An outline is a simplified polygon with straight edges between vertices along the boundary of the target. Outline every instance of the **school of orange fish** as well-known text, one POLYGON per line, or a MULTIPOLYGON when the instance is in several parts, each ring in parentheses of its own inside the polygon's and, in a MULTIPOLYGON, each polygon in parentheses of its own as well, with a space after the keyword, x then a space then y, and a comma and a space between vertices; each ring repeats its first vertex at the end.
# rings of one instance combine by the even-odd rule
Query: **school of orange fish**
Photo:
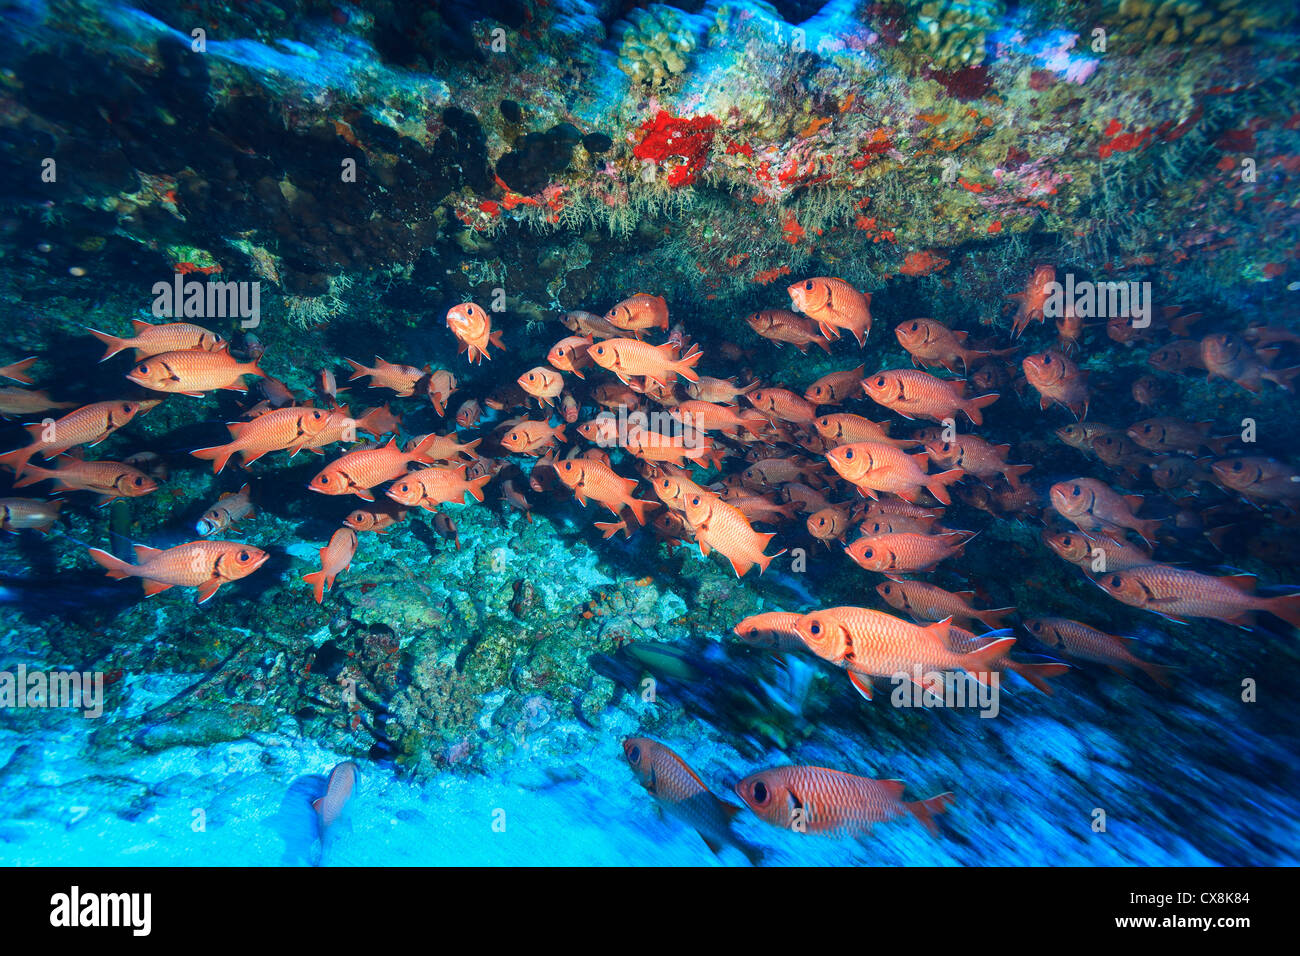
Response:
MULTIPOLYGON (((606 538, 645 529, 672 546, 693 541, 705 557, 718 552, 740 577, 773 561, 770 542, 804 515, 807 533, 880 577, 875 591, 892 612, 854 606, 759 614, 736 624, 735 634, 749 644, 813 655, 844 669, 853 688, 870 700, 873 680, 902 673, 963 671, 985 684, 991 672, 1011 670, 1046 695, 1067 664, 1014 659, 1012 631, 1000 629, 1016 608, 977 609, 974 592, 950 592, 917 577, 960 555, 972 533, 941 524, 954 490, 969 504, 1010 520, 1044 520, 1043 542, 1117 601, 1182 622, 1201 617, 1249 628, 1260 610, 1300 627, 1300 594, 1257 596, 1250 575, 1213 576, 1161 560, 1154 552, 1160 519, 1141 516, 1143 499, 1084 476, 1052 484, 1047 499, 1020 480, 1034 466, 1010 463, 1012 448, 957 430, 962 417, 976 427, 1011 382, 1018 343, 980 343, 930 317, 901 322, 893 331, 915 367, 870 371, 862 365, 826 375, 800 393, 778 384, 706 377, 696 370, 705 354, 670 317, 664 298, 639 292, 600 315, 574 310, 562 319, 572 334, 555 343, 543 365, 449 411, 459 382, 449 369, 347 359, 353 375, 404 400, 426 395, 437 413, 484 434, 463 442, 457 430, 398 439, 402 419, 386 404, 353 416, 330 369, 320 370, 315 397, 303 400, 263 371, 255 341, 241 348, 193 323, 136 324, 130 338, 89 330, 108 346, 103 361, 133 349, 135 365, 124 377, 160 397, 97 402, 27 426, 31 441, 0 456, 18 488, 49 481, 53 493, 92 491, 101 502, 153 493, 166 473, 164 462, 148 452, 120 462, 88 460, 83 453, 173 393, 199 398, 221 388, 243 392, 245 375, 261 379, 263 399, 229 427, 230 441, 191 452, 221 472, 237 454, 245 468, 263 455, 349 447, 307 483, 318 494, 356 496, 361 502, 320 551, 321 569, 304 577, 318 603, 351 564, 363 533, 384 533, 416 507, 432 513, 437 532, 460 543, 446 503, 482 502, 490 484, 510 507, 529 512, 530 495, 567 495, 608 508, 612 520, 594 522, 606 538), (935 423, 898 435, 898 419, 935 423), (990 632, 980 636, 955 624, 978 622, 990 632), (635 496, 644 481, 654 498, 635 496)), ((1075 418, 1055 434, 1123 477, 1149 473, 1157 487, 1179 495, 1207 482, 1283 520, 1300 511, 1300 471, 1272 458, 1227 454, 1232 438, 1210 437, 1211 424, 1156 416, 1119 428, 1087 420, 1090 385, 1075 361, 1085 324, 1069 311, 1056 322, 1058 341, 1017 363, 1046 415, 1055 404, 1075 418)), ((810 832, 857 833, 908 813, 931 827, 953 795, 904 803, 901 782, 872 780, 822 767, 779 767, 746 777, 735 791, 762 820, 787 828, 795 812, 810 832)), ((1112 318, 1106 336, 1123 348, 1150 346, 1149 365, 1160 374, 1201 371, 1256 393, 1267 386, 1291 391, 1298 368, 1274 368, 1279 344, 1300 342, 1294 332, 1264 326, 1194 338, 1195 316, 1168 309, 1149 329, 1112 318)), ((261 567, 268 553, 249 544, 215 538, 253 513, 253 496, 248 484, 219 498, 197 523, 199 539, 164 550, 137 544, 134 564, 96 547, 88 552, 113 578, 140 577, 146 596, 177 586, 197 588, 199 603, 261 567)), ((871 330, 870 296, 837 278, 815 277, 789 285, 792 308, 756 311, 746 324, 774 344, 825 349, 847 332, 863 347, 871 330)), ((728 842, 735 806, 718 798, 676 753, 651 739, 628 738, 623 751, 642 785, 716 847, 728 842)), ((1135 655, 1129 640, 1063 617, 1021 618, 1024 630, 1064 658, 1142 671, 1163 687, 1171 671, 1135 655)), ((471 364, 507 349, 487 309, 465 302, 448 310, 445 322, 471 364)), ((59 498, 0 498, 0 527, 48 531, 59 518, 59 498)), ((1012 339, 1040 322, 1055 269, 1043 265, 1015 299, 1012 339)), ((0 387, 0 414, 13 418, 66 410, 42 390, 0 387)), ((1161 378, 1145 376, 1132 385, 1139 409, 1160 403, 1161 378)), ((0 376, 31 386, 31 358, 0 369, 0 376)), ((733 368, 746 356, 730 342, 719 350, 733 368)))

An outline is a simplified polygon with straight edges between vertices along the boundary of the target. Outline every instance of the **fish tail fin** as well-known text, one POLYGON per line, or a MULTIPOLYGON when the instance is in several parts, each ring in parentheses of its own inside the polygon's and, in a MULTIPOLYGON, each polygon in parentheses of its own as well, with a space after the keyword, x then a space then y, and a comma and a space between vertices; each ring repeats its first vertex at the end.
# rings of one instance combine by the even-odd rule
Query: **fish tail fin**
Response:
POLYGON ((1003 474, 1010 485, 1016 490, 1020 487, 1020 478, 1027 473, 1032 470, 1034 466, 1030 464, 1023 464, 1019 465, 1009 465, 1004 469, 1003 474))
POLYGON ((760 575, 764 572, 775 558, 785 554, 788 549, 783 549, 771 555, 762 553, 775 535, 775 533, 765 533, 759 536, 763 539, 759 546, 759 554, 755 561, 760 568, 760 575))
POLYGON ((987 677, 990 672, 996 673, 998 669, 995 665, 996 660, 1007 653, 1016 642, 1016 637, 1007 637, 992 641, 983 647, 964 655, 961 666, 972 676, 982 684, 988 685, 987 677))
POLYGON ((947 486, 960 480, 966 473, 963 469, 957 468, 945 471, 941 473, 929 476, 925 486, 928 491, 944 505, 951 505, 951 498, 947 490, 947 486))
POLYGON ((1155 536, 1161 524, 1161 519, 1156 519, 1151 519, 1139 522, 1139 527, 1135 529, 1148 546, 1155 546, 1155 536))
POLYGON ((484 495, 483 488, 492 478, 492 474, 485 474, 471 480, 468 486, 468 492, 480 503, 484 501, 484 495))
POLYGON ((981 410, 997 401, 1000 396, 998 392, 994 392, 967 400, 962 407, 972 422, 977 425, 982 425, 982 415, 981 410))
POLYGON ((1290 393, 1295 394, 1295 377, 1300 374, 1300 366, 1296 366, 1288 368, 1272 370, 1267 373, 1267 377, 1290 393))
POLYGON ((243 370, 241 374, 248 374, 257 377, 268 377, 264 371, 260 368, 259 363, 263 355, 250 361, 244 365, 243 370))
POLYGON ((213 461, 213 473, 218 474, 222 472, 235 451, 233 443, 224 445, 206 447, 192 451, 191 455, 200 459, 213 461))
POLYGON ((1149 662, 1142 662, 1138 666, 1150 679, 1163 689, 1170 689, 1172 685, 1172 675, 1177 668, 1149 662))
POLYGON ((124 338, 105 333, 86 326, 87 331, 106 346, 106 352, 99 361, 104 362, 111 358, 119 352, 129 347, 124 338))
POLYGON ((0 466, 10 467, 16 474, 20 474, 28 467, 28 463, 39 447, 36 442, 30 444, 0 455, 0 466))
POLYGON ((412 460, 424 463, 430 463, 434 461, 427 453, 439 436, 435 434, 431 433, 421 440, 416 446, 411 449, 409 453, 412 457, 412 460))
POLYGON ((699 377, 693 368, 703 356, 703 351, 697 347, 693 347, 690 353, 673 363, 673 369, 684 378, 692 382, 699 382, 699 377))
POLYGON ((16 473, 16 479, 13 483, 13 489, 23 488, 53 478, 61 486, 62 482, 58 475, 57 470, 44 468, 26 463, 16 473))
POLYGON ((88 553, 99 565, 105 568, 109 577, 116 580, 120 580, 132 576, 131 571, 133 566, 102 549, 96 548, 89 548, 88 553))
POLYGON ((313 587, 315 599, 318 604, 323 604, 325 577, 325 573, 323 569, 303 576, 302 580, 313 587))
POLYGON ((1054 695, 1054 689, 1047 683, 1047 679, 1059 676, 1067 672, 1072 668, 1067 664, 1056 662, 1011 662, 1011 669, 1042 693, 1048 696, 1054 695))
POLYGON ((359 363, 349 358, 344 359, 351 367, 353 372, 347 381, 352 381, 370 374, 370 369, 359 363))
POLYGON ((1300 628, 1300 593, 1296 593, 1267 599, 1263 609, 1285 621, 1293 627, 1300 628))
POLYGON ((992 630, 997 630, 1004 627, 1003 618, 1016 612, 1016 607, 1011 606, 1001 608, 985 610, 976 612, 975 617, 992 630))
POLYGON ((630 498, 626 502, 626 504, 633 514, 638 523, 644 526, 647 522, 647 516, 650 509, 658 506, 661 502, 648 500, 630 498))
POLYGON ((948 807, 955 802, 955 795, 951 792, 944 792, 924 800, 904 804, 905 809, 924 825, 932 836, 938 836, 938 826, 934 819, 936 815, 944 813, 948 807))

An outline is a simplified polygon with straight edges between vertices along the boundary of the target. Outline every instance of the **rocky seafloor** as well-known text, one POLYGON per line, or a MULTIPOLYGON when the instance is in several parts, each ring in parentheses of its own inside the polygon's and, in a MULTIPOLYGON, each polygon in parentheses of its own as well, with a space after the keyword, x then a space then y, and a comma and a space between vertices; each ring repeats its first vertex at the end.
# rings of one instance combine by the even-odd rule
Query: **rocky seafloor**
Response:
MULTIPOLYGON (((405 5, 13 3, 0 14, 0 279, 6 363, 36 353, 38 383, 59 400, 82 403, 129 391, 84 326, 118 332, 148 309, 152 284, 180 270, 262 283, 264 367, 301 396, 321 369, 372 355, 455 370, 463 397, 482 395, 543 360, 570 308, 601 313, 632 291, 658 292, 705 351, 708 371, 804 387, 832 369, 911 367, 890 331, 900 320, 931 314, 978 336, 1006 335, 1005 301, 1042 261, 1091 277, 1152 282, 1158 302, 1206 314, 1204 330, 1293 323, 1300 255, 1300 103, 1288 5, 1231 3, 713 3, 405 5), (877 327, 866 349, 778 350, 743 324, 749 311, 788 306, 785 285, 805 275, 839 275, 872 294, 877 327), (508 352, 471 368, 442 321, 449 306, 500 290, 508 352), (935 275, 902 274, 906 255, 932 248, 953 260, 935 275)), ((999 717, 863 703, 837 670, 743 646, 730 629, 752 612, 878 603, 873 576, 792 526, 777 541, 807 550, 808 567, 736 578, 725 563, 639 535, 605 540, 567 495, 531 495, 530 519, 499 499, 455 509, 459 548, 420 516, 363 539, 355 561, 318 606, 300 579, 351 505, 304 491, 321 459, 272 455, 251 467, 258 509, 234 534, 272 553, 264 569, 198 608, 180 589, 143 601, 136 582, 109 582, 83 550, 116 539, 178 544, 213 500, 251 477, 235 467, 218 476, 187 452, 217 441, 241 407, 227 392, 197 400, 174 396, 95 449, 101 458, 153 451, 171 472, 158 493, 97 509, 75 496, 54 532, 0 538, 0 668, 78 668, 107 674, 106 715, 95 720, 43 710, 0 710, 0 863, 309 863, 312 831, 294 784, 350 758, 363 768, 350 828, 330 846, 327 863, 702 863, 718 860, 687 827, 663 818, 629 772, 618 742, 633 733, 669 743, 719 794, 754 769, 795 761, 906 781, 911 798, 955 791, 938 840, 911 822, 880 826, 866 841, 793 836, 741 815, 737 829, 775 864, 1273 864, 1297 862, 1295 635, 1202 621, 1183 627, 1117 604, 1041 545, 1040 524, 957 505, 946 522, 981 533, 935 583, 975 587, 987 605, 1074 617, 1142 640, 1142 656, 1178 667, 1172 690, 1083 664, 1055 682, 1050 699, 1010 677, 999 717)), ((1262 452, 1293 462, 1294 397, 1179 376, 1164 411, 1232 430, 1247 415, 1257 421, 1262 452)), ((1070 417, 1008 387, 987 428, 1034 466, 1030 486, 1103 469, 1052 436, 1070 417)), ((1300 583, 1292 533, 1262 514, 1221 554, 1192 529, 1168 542, 1193 566, 1250 569, 1269 585, 1300 583)), ((1094 377, 1089 419, 1123 425, 1142 417, 1127 394, 1150 350, 1116 347, 1093 328, 1078 360, 1094 377)), ((392 402, 408 435, 453 427, 420 397, 392 402)), ((353 385, 363 406, 387 400, 353 385)), ((1046 348, 1051 326, 1026 335, 1046 348)))

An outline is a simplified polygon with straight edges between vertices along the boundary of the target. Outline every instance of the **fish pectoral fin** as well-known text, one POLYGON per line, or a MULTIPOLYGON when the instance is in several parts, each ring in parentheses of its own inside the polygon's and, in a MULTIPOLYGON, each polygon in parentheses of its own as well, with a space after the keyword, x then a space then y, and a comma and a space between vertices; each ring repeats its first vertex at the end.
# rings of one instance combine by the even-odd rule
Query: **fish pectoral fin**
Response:
POLYGON ((867 701, 873 700, 873 687, 870 677, 850 671, 846 673, 853 688, 867 701))
POLYGON ((198 589, 198 604, 202 604, 209 600, 223 583, 223 579, 214 577, 200 585, 198 589))

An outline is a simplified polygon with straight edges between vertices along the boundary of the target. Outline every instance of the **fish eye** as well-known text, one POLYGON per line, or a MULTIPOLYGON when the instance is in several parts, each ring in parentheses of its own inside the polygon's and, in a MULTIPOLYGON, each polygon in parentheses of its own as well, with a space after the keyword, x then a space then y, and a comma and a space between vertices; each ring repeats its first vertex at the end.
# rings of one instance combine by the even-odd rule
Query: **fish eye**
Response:
POLYGON ((1076 484, 1072 487, 1071 494, 1074 496, 1078 496, 1081 494, 1081 490, 1080 486, 1076 484))
POLYGON ((1033 622, 1030 626, 1030 630, 1036 633, 1040 632, 1042 630, 1042 626, 1041 622, 1033 622))
POLYGON ((148 364, 142 364, 137 367, 137 371, 141 374, 147 374, 149 370, 148 364))
POLYGON ((318 481, 323 485, 328 484, 328 477, 329 476, 325 475, 318 476, 318 481))
POLYGON ((1117 576, 1113 576, 1111 579, 1111 587, 1115 588, 1119 588, 1122 583, 1122 579, 1117 576))
POLYGON ((143 486, 145 482, 144 476, 137 476, 133 483, 137 486, 143 486))
POLYGON ((1043 365, 1052 365, 1053 359, 1050 353, 1044 355, 1043 360, 1043 365))
POLYGON ((692 504, 697 506, 700 504, 701 500, 700 496, 697 495, 692 498, 692 504))
POLYGON ((805 281, 805 291, 812 291, 814 287, 814 284, 812 280, 805 281))
POLYGON ((1072 536, 1067 534, 1063 536, 1060 540, 1062 545, 1068 547, 1072 545, 1073 541, 1072 536))
POLYGON ((911 325, 911 331, 917 331, 919 327, 919 323, 914 321, 911 325))
POLYGON ((854 455, 852 448, 850 448, 845 451, 844 456, 845 460, 852 460, 854 455))
POLYGON ((475 308, 471 305, 465 309, 467 315, 471 315, 474 314, 475 308))
POLYGON ((1241 461, 1235 461, 1232 465, 1232 470, 1238 472, 1242 470, 1242 465, 1241 461))
POLYGON ((754 801, 759 804, 764 804, 768 802, 770 795, 768 788, 762 781, 756 781, 753 787, 753 793, 754 801))
POLYGON ((564 467, 566 471, 570 471, 572 468, 572 462, 566 462, 564 467))
POLYGON ((536 379, 536 375, 533 373, 529 373, 528 375, 528 379, 530 382, 536 379))
POLYGON ((814 621, 809 628, 809 632, 813 635, 819 635, 822 629, 820 624, 814 621))
POLYGON ((243 550, 238 553, 238 561, 245 562, 250 560, 250 555, 248 551, 243 550))
POLYGON ((626 755, 630 763, 635 764, 639 763, 641 752, 639 746, 634 746, 628 750, 626 755))
POLYGON ((872 548, 868 548, 864 550, 863 557, 865 559, 869 559, 873 556, 874 552, 872 548))
POLYGON ((886 595, 892 593, 892 585, 887 584, 882 587, 882 593, 886 595))
POLYGON ((132 411, 132 407, 131 403, 122 403, 121 410, 125 413, 129 413, 132 411))
POLYGON ((826 517, 820 517, 817 522, 819 527, 824 527, 826 523, 826 517))
POLYGON ((886 381, 883 376, 879 376, 876 381, 877 387, 883 387, 886 381))

